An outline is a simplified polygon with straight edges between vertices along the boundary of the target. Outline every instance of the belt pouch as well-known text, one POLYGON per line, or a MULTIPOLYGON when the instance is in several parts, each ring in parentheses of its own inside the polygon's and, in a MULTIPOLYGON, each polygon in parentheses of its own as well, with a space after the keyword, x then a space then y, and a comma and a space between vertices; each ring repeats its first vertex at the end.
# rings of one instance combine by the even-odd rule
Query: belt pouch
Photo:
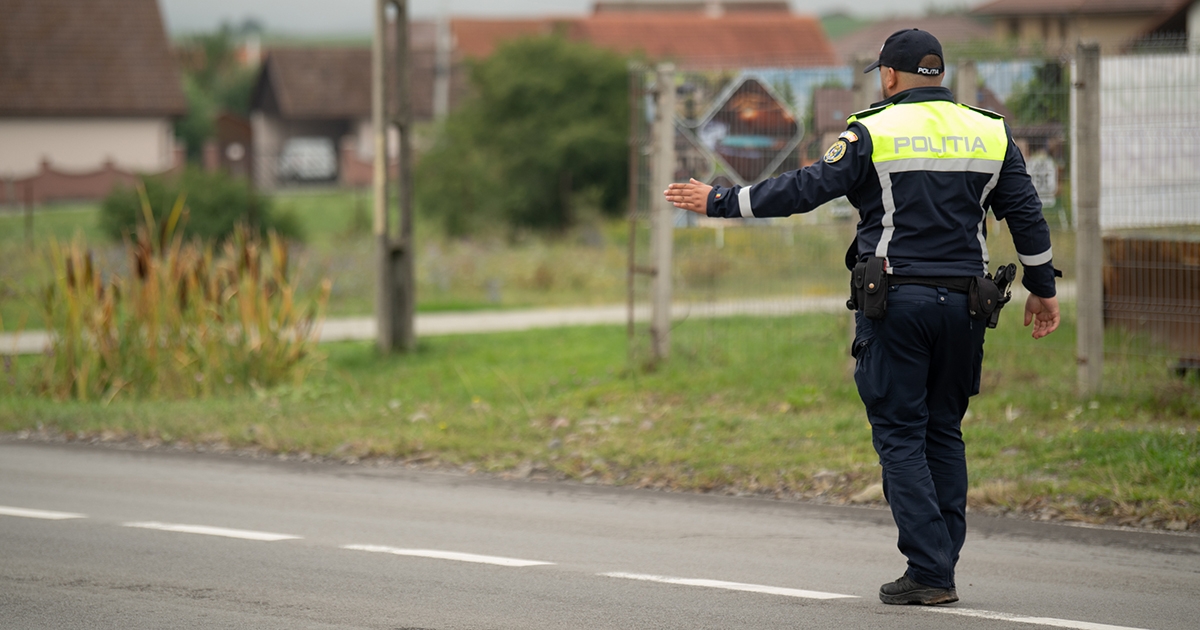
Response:
POLYGON ((854 268, 852 282, 857 305, 867 318, 875 320, 883 319, 886 309, 887 291, 886 258, 871 256, 857 264, 854 268))
POLYGON ((990 319, 993 313, 998 307, 1000 303, 1001 293, 999 288, 989 275, 982 277, 973 277, 968 292, 968 304, 970 316, 975 320, 986 321, 990 319))

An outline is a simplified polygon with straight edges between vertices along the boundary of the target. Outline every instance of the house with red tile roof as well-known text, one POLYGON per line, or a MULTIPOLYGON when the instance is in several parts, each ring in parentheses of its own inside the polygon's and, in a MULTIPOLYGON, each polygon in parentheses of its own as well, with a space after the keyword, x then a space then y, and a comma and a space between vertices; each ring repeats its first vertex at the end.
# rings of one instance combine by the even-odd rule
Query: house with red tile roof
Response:
POLYGON ((117 173, 158 172, 175 167, 178 158, 172 120, 186 113, 186 104, 179 73, 169 46, 156 0, 0 0, 0 200, 40 202, 63 196, 91 197, 105 195, 117 173), (57 192, 29 182, 41 175, 48 176, 57 192), (91 183, 63 185, 73 175, 91 175, 91 183), (21 192, 13 192, 19 181, 26 181, 21 192))

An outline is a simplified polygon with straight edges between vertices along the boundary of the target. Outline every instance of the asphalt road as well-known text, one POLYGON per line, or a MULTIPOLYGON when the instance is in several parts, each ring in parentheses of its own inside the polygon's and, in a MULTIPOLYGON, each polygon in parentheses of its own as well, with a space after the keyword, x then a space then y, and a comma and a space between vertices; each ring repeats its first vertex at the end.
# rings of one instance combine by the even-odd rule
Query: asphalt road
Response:
POLYGON ((895 531, 887 511, 529 481, 504 481, 469 475, 343 465, 251 460, 236 457, 0 442, 0 628, 108 628, 655 629, 828 628, 832 629, 1135 628, 1178 630, 1200 627, 1200 536, 1092 529, 975 516, 959 570, 960 603, 937 608, 884 606, 876 597, 878 585, 903 573, 903 559, 894 548, 895 531))

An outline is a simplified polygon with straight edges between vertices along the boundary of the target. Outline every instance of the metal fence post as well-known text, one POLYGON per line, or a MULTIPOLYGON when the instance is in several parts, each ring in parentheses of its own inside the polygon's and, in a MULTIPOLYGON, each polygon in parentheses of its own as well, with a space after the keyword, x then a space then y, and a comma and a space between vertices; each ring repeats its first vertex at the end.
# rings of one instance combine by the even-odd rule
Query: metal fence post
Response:
POLYGON ((1077 48, 1076 75, 1073 87, 1077 90, 1075 102, 1075 170, 1072 174, 1072 193, 1076 223, 1077 311, 1077 342, 1078 388, 1081 396, 1096 395, 1101 390, 1104 358, 1103 248, 1100 226, 1100 188, 1101 184, 1100 141, 1100 48, 1096 43, 1080 43, 1077 48))
POLYGON ((669 356, 670 340, 672 285, 673 227, 675 208, 661 197, 661 193, 674 179, 676 162, 674 121, 676 108, 675 67, 670 63, 657 66, 656 87, 656 111, 653 136, 652 180, 654 187, 651 192, 651 253, 653 270, 652 295, 651 334, 654 360, 664 360, 669 356))

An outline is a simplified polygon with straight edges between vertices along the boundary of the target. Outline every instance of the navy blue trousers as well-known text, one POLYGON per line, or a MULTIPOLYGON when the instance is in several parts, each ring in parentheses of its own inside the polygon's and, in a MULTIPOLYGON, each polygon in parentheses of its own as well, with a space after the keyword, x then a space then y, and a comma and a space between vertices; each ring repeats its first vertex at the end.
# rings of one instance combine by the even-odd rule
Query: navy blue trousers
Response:
POLYGON ((884 492, 899 531, 898 548, 908 560, 907 576, 919 583, 940 588, 954 587, 954 569, 965 539, 965 516, 968 482, 961 423, 971 396, 978 393, 985 324, 969 317, 966 294, 916 285, 890 287, 886 314, 882 320, 871 320, 857 312, 853 353, 856 359, 855 380, 872 428, 873 444, 881 461, 884 492))

